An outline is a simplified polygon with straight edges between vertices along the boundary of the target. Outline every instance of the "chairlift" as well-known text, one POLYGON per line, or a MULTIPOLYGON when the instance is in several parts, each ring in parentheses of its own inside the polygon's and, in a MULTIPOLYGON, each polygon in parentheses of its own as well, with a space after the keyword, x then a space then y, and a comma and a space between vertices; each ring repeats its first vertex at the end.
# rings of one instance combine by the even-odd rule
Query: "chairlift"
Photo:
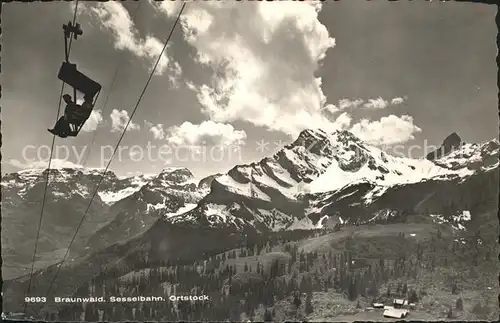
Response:
POLYGON ((83 93, 84 99, 84 105, 87 105, 87 109, 83 109, 80 111, 76 111, 72 114, 70 122, 71 132, 68 136, 77 136, 79 132, 89 117, 96 102, 99 94, 102 88, 100 84, 88 77, 77 69, 77 65, 69 62, 69 50, 68 41, 72 36, 75 41, 79 36, 83 35, 83 31, 77 22, 74 26, 70 21, 68 24, 63 26, 65 45, 65 60, 59 69, 58 78, 66 84, 73 88, 73 100, 75 100, 76 102, 77 92, 83 93), (90 105, 90 109, 88 109, 88 105, 90 105))

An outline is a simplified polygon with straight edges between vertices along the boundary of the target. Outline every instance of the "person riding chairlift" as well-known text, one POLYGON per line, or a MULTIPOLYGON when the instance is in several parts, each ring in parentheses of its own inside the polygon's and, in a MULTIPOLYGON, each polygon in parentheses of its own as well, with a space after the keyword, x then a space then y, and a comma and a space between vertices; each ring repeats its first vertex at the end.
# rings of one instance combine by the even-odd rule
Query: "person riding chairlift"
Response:
POLYGON ((73 101, 71 95, 65 94, 63 98, 66 104, 64 115, 59 118, 55 125, 53 129, 47 129, 49 132, 62 138, 66 138, 68 136, 76 136, 78 131, 78 127, 83 126, 83 124, 89 117, 93 109, 92 98, 85 96, 84 101, 80 106, 73 101), (76 130, 71 129, 72 125, 76 130))

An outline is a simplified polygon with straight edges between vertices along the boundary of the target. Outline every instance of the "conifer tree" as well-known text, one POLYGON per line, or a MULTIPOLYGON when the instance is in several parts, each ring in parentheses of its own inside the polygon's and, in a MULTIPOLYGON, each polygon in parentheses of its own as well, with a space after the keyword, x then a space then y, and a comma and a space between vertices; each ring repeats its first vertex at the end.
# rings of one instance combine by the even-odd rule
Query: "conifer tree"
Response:
POLYGON ((309 295, 311 294, 308 294, 305 301, 305 310, 306 314, 311 314, 313 311, 312 300, 312 296, 309 295))

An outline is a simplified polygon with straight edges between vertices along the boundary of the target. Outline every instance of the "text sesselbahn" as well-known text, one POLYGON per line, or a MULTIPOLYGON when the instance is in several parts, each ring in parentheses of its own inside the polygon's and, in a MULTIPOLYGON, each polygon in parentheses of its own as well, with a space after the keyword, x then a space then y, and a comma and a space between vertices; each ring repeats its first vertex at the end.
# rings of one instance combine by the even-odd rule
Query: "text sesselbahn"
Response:
MULTIPOLYGON (((112 303, 123 302, 145 302, 186 301, 208 301, 210 298, 206 295, 171 295, 167 297, 159 296, 144 296, 122 297, 113 296, 107 297, 54 297, 53 300, 54 303, 104 303, 108 302, 112 303)), ((35 303, 46 303, 48 298, 44 297, 26 297, 24 302, 35 303)))

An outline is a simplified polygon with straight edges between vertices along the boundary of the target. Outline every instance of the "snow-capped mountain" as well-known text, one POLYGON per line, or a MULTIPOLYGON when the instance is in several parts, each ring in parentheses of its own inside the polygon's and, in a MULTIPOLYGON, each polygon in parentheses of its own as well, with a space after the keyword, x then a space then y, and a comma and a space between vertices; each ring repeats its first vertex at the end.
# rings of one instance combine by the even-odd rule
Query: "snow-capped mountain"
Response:
MULTIPOLYGON (((98 169, 68 168, 50 169, 42 223, 37 251, 41 261, 46 258, 55 262, 56 256, 64 252, 89 203, 95 188, 102 175, 102 170, 98 169)), ((31 261, 42 205, 48 170, 38 169, 32 169, 7 174, 2 177, 1 185, 2 195, 2 250, 4 257, 4 262, 9 264, 15 271, 31 261)), ((99 190, 85 219, 79 232, 79 237, 88 236, 113 219, 107 216, 109 207, 115 201, 135 192, 150 179, 146 176, 137 176, 126 178, 118 178, 113 172, 109 171, 101 183, 99 190)))
POLYGON ((260 231, 320 227, 325 219, 342 212, 339 221, 357 220, 367 221, 376 216, 380 209, 390 210, 392 204, 399 214, 404 210, 411 213, 416 206, 422 207, 424 197, 414 193, 415 190, 428 194, 434 190, 448 190, 448 186, 458 185, 464 188, 478 176, 489 176, 498 169, 498 159, 499 145, 497 139, 481 144, 455 144, 458 134, 445 141, 448 148, 435 159, 414 159, 393 156, 375 147, 368 145, 348 131, 339 131, 329 134, 320 130, 304 130, 294 142, 272 156, 253 164, 236 166, 226 174, 218 177, 212 181, 210 193, 191 211, 171 217, 166 221, 197 226, 242 228, 253 227, 260 231), (398 194, 414 196, 415 204, 393 198, 398 194))
POLYGON ((486 170, 498 167, 498 158, 499 142, 495 139, 482 144, 463 142, 459 136, 455 133, 454 133, 445 139, 442 145, 438 150, 427 155, 427 159, 433 160, 435 164, 444 168, 455 170, 466 168, 472 170, 486 170))
MULTIPOLYGON (((198 203, 208 192, 203 185, 199 185, 190 171, 185 168, 166 168, 137 191, 111 206, 106 217, 114 219, 90 237, 87 243, 88 249, 95 250, 106 246, 124 239, 128 239, 149 229, 152 224, 162 217, 169 217, 184 213, 196 207, 198 203)), ((203 179, 200 183, 208 181, 208 179, 203 179)))
MULTIPOLYGON (((97 275, 120 269, 125 272, 140 268, 147 262, 151 265, 168 259, 201 260, 206 252, 240 244, 243 230, 248 234, 260 231, 287 229, 311 229, 343 223, 355 223, 404 221, 405 217, 422 217, 421 221, 449 222, 457 232, 471 232, 484 223, 481 218, 484 213, 491 215, 498 206, 498 162, 493 162, 498 156, 498 142, 494 140, 475 146, 484 158, 479 167, 464 163, 464 167, 443 167, 441 163, 457 160, 461 148, 467 153, 471 146, 461 145, 431 161, 425 158, 417 160, 392 156, 366 144, 347 132, 327 133, 309 130, 303 132, 297 140, 274 155, 252 164, 236 166, 226 174, 204 179, 197 186, 186 169, 166 170, 133 194, 110 207, 117 210, 109 213, 116 218, 114 225, 96 235, 89 246, 90 252, 63 267, 59 279, 65 281, 54 288, 60 295, 73 295, 82 281, 89 281, 97 275), (152 226, 143 228, 141 223, 150 217, 152 226), (210 182, 210 194, 204 196, 203 188, 210 182), (194 208, 185 212, 188 207, 194 208)), ((41 284, 52 276, 56 266, 36 272, 34 279, 41 284)), ((12 306, 23 306, 24 295, 19 295, 12 306)))
MULTIPOLYGON (((13 198, 16 202, 23 201, 37 201, 42 197, 47 178, 47 172, 49 172, 49 182, 47 194, 47 199, 54 201, 61 199, 68 200, 78 195, 84 198, 90 198, 97 183, 103 175, 103 170, 99 169, 71 168, 55 168, 50 170, 44 169, 32 169, 24 170, 14 173, 9 173, 2 177, 1 185, 2 189, 2 203, 9 203, 13 198)), ((152 176, 140 175, 129 177, 119 178, 111 171, 107 171, 99 187, 99 190, 95 199, 110 205, 119 200, 133 193, 152 179, 152 176)))
MULTIPOLYGON (((238 165, 225 174, 218 174, 196 181, 190 171, 184 168, 167 168, 157 175, 119 178, 109 171, 79 232, 77 245, 90 251, 149 232, 164 223, 201 228, 214 228, 236 230, 247 228, 259 231, 269 231, 318 228, 343 223, 387 222, 415 213, 433 215, 436 221, 444 217, 451 221, 454 217, 477 208, 477 201, 496 198, 499 144, 497 139, 479 144, 464 143, 455 133, 444 140, 442 151, 421 160, 393 156, 363 142, 345 130, 329 134, 319 130, 304 130, 295 141, 272 156, 248 165, 238 165)), ((101 170, 65 169, 53 169, 51 174, 39 244, 40 254, 63 252, 88 204, 90 195, 101 175, 101 170)), ((2 183, 3 252, 9 262, 28 263, 31 258, 37 222, 39 218, 46 171, 38 170, 28 170, 3 176, 2 183)), ((46 258, 55 259, 54 254, 47 254, 46 258)))
POLYGON ((224 175, 225 174, 218 173, 217 174, 211 175, 206 177, 201 180, 200 181, 198 185, 198 189, 201 191, 207 192, 207 195, 210 191, 211 185, 214 179, 218 178, 224 175))

